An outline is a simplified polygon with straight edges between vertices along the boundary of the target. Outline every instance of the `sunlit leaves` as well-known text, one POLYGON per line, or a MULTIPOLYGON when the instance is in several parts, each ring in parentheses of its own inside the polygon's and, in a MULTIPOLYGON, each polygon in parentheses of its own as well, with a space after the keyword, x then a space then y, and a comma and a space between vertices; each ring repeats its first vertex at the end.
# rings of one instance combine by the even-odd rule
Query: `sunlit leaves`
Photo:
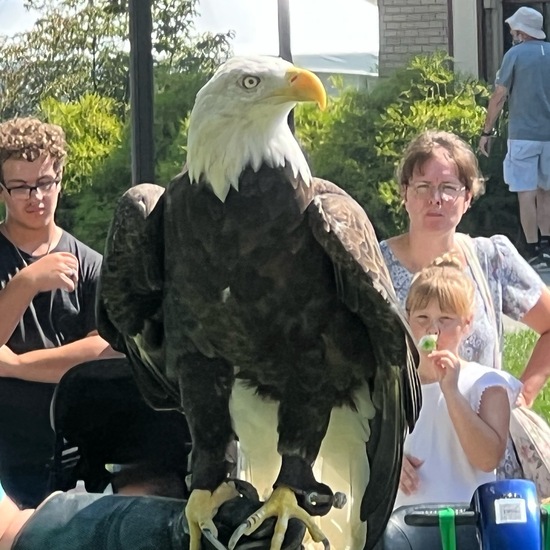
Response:
POLYGON ((123 125, 116 114, 116 104, 114 100, 109 98, 103 98, 94 94, 85 94, 76 101, 63 103, 50 97, 41 103, 42 118, 46 121, 60 125, 65 131, 69 147, 69 160, 64 172, 63 185, 65 192, 72 193, 80 191, 85 187, 92 185, 94 172, 101 164, 121 143, 123 125))

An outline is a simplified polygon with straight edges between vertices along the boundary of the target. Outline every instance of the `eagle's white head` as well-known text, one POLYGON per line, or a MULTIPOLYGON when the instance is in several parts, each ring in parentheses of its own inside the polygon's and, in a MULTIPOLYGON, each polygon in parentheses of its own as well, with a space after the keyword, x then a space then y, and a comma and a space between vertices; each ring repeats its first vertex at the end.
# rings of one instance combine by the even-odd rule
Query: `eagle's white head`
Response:
POLYGON ((238 190, 238 180, 243 169, 249 164, 256 171, 264 163, 272 167, 290 166, 296 178, 299 174, 307 184, 311 180, 311 174, 305 158, 287 124, 288 114, 298 101, 316 101, 322 109, 326 104, 326 92, 319 78, 309 71, 298 68, 280 58, 264 56, 249 57, 233 57, 221 66, 205 86, 198 92, 189 125, 187 165, 191 182, 197 182, 202 175, 211 184, 216 195, 224 202, 231 186, 238 190))

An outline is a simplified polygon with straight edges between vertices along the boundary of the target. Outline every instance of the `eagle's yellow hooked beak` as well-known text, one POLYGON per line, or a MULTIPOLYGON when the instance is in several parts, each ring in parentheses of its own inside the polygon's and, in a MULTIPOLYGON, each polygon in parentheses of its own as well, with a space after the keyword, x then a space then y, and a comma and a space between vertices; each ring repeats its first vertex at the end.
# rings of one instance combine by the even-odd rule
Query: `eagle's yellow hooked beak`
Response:
POLYGON ((290 100, 298 102, 303 102, 312 101, 316 102, 321 110, 326 109, 327 97, 325 89, 320 79, 312 72, 306 69, 292 67, 286 73, 285 78, 287 85, 277 90, 276 94, 284 97, 290 100))

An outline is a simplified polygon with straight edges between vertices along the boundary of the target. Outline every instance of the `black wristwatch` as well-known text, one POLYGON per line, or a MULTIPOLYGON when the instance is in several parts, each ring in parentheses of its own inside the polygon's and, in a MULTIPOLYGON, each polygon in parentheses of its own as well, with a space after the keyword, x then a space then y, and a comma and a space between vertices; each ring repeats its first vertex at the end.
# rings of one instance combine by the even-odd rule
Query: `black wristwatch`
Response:
POLYGON ((490 137, 494 135, 494 130, 492 130, 488 132, 484 131, 481 132, 481 136, 484 137, 490 137))

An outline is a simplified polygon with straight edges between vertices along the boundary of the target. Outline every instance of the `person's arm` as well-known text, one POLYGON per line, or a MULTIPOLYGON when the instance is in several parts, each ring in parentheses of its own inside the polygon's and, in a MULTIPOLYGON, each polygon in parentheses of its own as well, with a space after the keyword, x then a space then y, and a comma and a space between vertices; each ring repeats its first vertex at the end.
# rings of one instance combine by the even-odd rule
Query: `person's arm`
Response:
POLYGON ((502 295, 501 312, 520 322, 540 335, 538 340, 522 374, 519 378, 524 385, 516 404, 531 406, 546 382, 550 377, 550 363, 548 359, 550 355, 550 291, 537 273, 519 253, 509 239, 501 235, 496 235, 490 238, 493 247, 486 246, 481 249, 489 257, 488 273, 492 273, 491 279, 495 278, 496 286, 500 287, 502 295))
POLYGON ((0 346, 6 344, 36 294, 57 289, 64 289, 70 292, 74 291, 77 282, 78 262, 75 256, 69 253, 62 252, 49 254, 19 271, 0 292, 0 310, 2 314, 0 318, 0 346))
POLYGON ((0 322, 0 344, 4 345, 8 340, 37 292, 32 283, 30 283, 22 270, 16 274, 0 293, 0 311, 2 311, 2 319, 0 322))
POLYGON ((113 350, 107 342, 94 331, 84 338, 68 344, 55 348, 35 350, 18 355, 14 354, 7 346, 0 347, 0 377, 8 377, 31 381, 50 383, 57 383, 66 372, 76 365, 88 361, 99 359, 121 358, 125 356, 113 350))
POLYGON ((519 379, 523 384, 523 388, 521 393, 522 399, 521 404, 531 407, 537 396, 550 377, 550 292, 547 288, 543 288, 541 295, 539 299, 531 310, 526 313, 521 320, 528 327, 537 332, 540 336, 522 374, 519 379))
POLYGON ((497 467, 504 453, 509 432, 510 406, 507 390, 499 385, 489 385, 483 392, 480 399, 479 412, 475 411, 466 397, 459 391, 458 382, 462 364, 459 358, 449 350, 442 349, 431 352, 428 357, 432 360, 438 377, 441 390, 445 399, 449 415, 458 437, 462 448, 471 465, 480 470, 489 472, 497 467))
POLYGON ((34 509, 20 510, 14 502, 8 496, 4 494, 0 501, 0 550, 9 550, 11 549, 16 536, 24 524, 34 512, 34 509))
POLYGON ((444 393, 450 417, 459 439, 461 445, 471 465, 480 470, 487 472, 494 470, 500 462, 505 451, 510 421, 510 406, 506 389, 499 386, 493 386, 486 389, 483 393, 478 414, 474 411, 466 398, 457 390, 444 393))
POLYGON ((482 154, 489 156, 488 144, 494 127, 507 99, 508 91, 506 87, 497 84, 490 98, 487 110, 487 112, 482 135, 479 142, 479 148, 482 154))

